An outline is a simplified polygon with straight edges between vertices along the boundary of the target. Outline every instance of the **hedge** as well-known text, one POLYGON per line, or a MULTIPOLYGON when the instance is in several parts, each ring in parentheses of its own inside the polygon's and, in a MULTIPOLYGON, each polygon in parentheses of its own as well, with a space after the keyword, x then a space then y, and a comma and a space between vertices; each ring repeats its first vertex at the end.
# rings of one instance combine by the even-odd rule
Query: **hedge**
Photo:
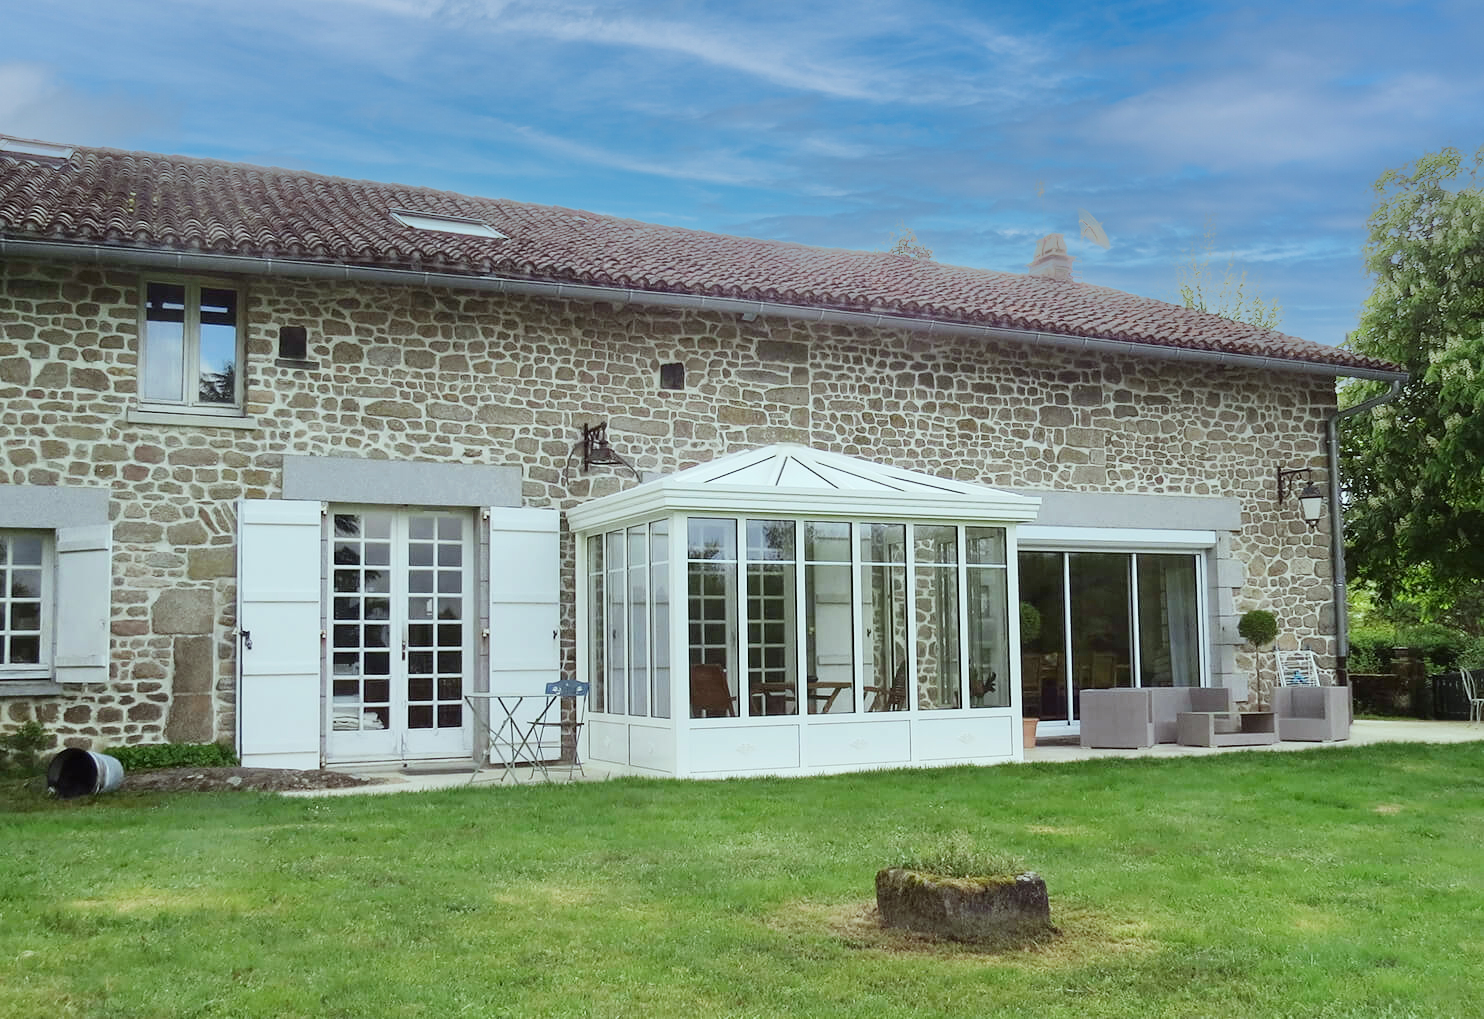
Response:
POLYGON ((167 743, 163 744, 140 744, 106 748, 102 752, 119 760, 126 771, 140 771, 165 768, 235 766, 239 761, 230 748, 218 743, 167 743))

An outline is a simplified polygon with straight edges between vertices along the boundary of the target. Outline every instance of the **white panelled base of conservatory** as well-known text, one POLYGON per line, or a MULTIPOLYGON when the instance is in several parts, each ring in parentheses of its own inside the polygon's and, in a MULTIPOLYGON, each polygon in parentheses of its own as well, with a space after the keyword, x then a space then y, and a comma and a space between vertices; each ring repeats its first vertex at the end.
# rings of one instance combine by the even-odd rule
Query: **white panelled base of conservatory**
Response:
POLYGON ((586 761, 618 772, 715 778, 761 775, 802 775, 885 768, 963 764, 991 764, 1020 759, 1020 718, 1009 713, 973 714, 944 713, 939 717, 893 713, 889 718, 834 721, 782 722, 691 726, 682 732, 687 745, 682 756, 675 729, 597 718, 588 720, 586 761))
POLYGON ((602 720, 590 719, 585 728, 589 745, 584 761, 611 766, 617 770, 632 770, 637 773, 675 774, 675 744, 674 731, 666 728, 602 720))

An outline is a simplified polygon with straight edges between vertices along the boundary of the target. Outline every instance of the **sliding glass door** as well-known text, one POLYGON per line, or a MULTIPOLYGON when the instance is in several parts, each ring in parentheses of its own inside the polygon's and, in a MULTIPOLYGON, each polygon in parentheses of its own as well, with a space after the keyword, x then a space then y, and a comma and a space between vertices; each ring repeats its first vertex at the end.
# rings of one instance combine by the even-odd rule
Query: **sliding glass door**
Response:
POLYGON ((1024 715, 1052 722, 1077 720, 1080 690, 1138 686, 1196 686, 1201 684, 1199 557, 1194 553, 1073 552, 1023 551, 1019 555, 1022 634, 1022 699, 1024 715))
POLYGON ((1130 604, 1130 578, 1134 557, 1128 554, 1097 552, 1078 552, 1067 555, 1068 595, 1070 603, 1070 639, 1074 713, 1080 700, 1077 695, 1081 689, 1104 689, 1133 686, 1133 644, 1130 604))
POLYGON ((1142 686, 1199 686, 1201 682, 1199 630, 1197 608, 1197 583, 1194 556, 1141 554, 1137 556, 1140 651, 1140 681, 1142 686))
POLYGON ((1066 661, 1067 657, 1065 559, 1061 553, 1023 551, 1018 555, 1020 589, 1022 704, 1023 716, 1055 720, 1068 718, 1066 661))

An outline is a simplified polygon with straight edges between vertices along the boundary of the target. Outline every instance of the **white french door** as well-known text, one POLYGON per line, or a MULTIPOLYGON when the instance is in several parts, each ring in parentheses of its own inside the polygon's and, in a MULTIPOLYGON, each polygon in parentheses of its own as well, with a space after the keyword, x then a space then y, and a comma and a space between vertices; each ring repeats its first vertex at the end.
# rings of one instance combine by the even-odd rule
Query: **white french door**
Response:
POLYGON ((472 754, 472 725, 463 695, 472 687, 475 663, 473 635, 475 629, 473 516, 468 511, 337 506, 330 509, 325 570, 329 624, 325 673, 330 683, 327 756, 332 762, 457 758, 472 754))

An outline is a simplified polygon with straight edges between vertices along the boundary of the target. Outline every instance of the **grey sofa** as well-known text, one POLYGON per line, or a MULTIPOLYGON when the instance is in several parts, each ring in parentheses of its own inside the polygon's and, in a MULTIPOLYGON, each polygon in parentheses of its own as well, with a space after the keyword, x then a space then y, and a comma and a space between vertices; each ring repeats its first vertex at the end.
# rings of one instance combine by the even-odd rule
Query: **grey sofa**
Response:
POLYGON ((1175 687, 1171 688, 1107 689, 1081 690, 1079 701, 1081 745, 1090 748, 1143 748, 1159 743, 1175 743, 1177 736, 1177 716, 1183 712, 1236 712, 1232 689, 1224 687, 1175 687))
POLYGON ((1347 686, 1283 686, 1273 689, 1272 707, 1280 740, 1293 741, 1340 741, 1348 739, 1352 716, 1351 688, 1347 686))

